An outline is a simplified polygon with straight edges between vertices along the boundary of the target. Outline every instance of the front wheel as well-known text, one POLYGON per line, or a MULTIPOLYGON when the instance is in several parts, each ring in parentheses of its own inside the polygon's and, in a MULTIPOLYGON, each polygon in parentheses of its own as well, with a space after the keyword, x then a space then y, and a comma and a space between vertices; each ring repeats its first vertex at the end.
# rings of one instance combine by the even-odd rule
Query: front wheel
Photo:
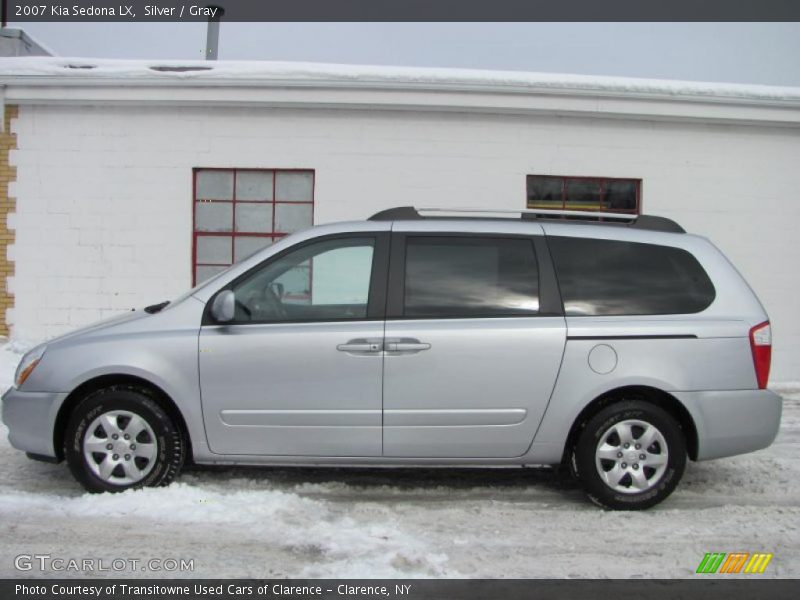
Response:
POLYGON ((669 413, 657 406, 642 401, 624 400, 605 407, 586 423, 571 454, 571 466, 591 500, 604 507, 619 510, 637 510, 651 507, 661 502, 672 493, 682 476, 686 462, 686 445, 683 433, 678 423, 669 413))
POLYGON ((65 437, 65 455, 74 477, 90 492, 116 492, 138 487, 167 485, 179 472, 185 459, 185 442, 180 430, 166 412, 144 391, 128 388, 114 387, 96 392, 84 399, 74 410, 68 422, 65 437))

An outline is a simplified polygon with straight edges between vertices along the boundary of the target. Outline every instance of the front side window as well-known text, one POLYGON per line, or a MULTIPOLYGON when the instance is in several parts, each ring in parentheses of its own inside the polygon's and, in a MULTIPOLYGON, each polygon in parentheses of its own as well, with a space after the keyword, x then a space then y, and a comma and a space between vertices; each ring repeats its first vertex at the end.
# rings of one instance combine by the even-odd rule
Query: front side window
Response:
POLYGON ((405 265, 404 300, 404 316, 412 318, 425 318, 523 316, 535 315, 539 311, 538 269, 532 241, 527 239, 500 239, 457 237, 423 237, 407 237, 405 265))
POLYGON ((194 283, 198 284, 290 233, 312 226, 314 182, 314 172, 309 170, 230 169, 194 169, 194 283))
POLYGON ((375 241, 371 238, 348 238, 328 240, 310 244, 268 262, 232 287, 236 299, 235 321, 240 323, 255 322, 354 320, 367 318, 367 311, 375 241))
POLYGON ((567 316, 636 315, 686 314, 700 312, 709 306, 715 297, 715 289, 707 274, 693 255, 683 249, 652 244, 609 240, 548 236, 548 242, 554 263, 567 316))

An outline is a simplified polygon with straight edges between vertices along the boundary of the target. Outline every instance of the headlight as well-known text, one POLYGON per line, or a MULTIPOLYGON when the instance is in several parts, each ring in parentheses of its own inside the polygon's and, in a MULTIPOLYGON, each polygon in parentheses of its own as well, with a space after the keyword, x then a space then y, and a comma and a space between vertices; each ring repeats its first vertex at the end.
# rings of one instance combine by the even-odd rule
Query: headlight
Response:
POLYGON ((34 348, 24 355, 17 368, 15 376, 15 385, 18 389, 27 379, 39 363, 45 352, 47 346, 43 344, 34 348))

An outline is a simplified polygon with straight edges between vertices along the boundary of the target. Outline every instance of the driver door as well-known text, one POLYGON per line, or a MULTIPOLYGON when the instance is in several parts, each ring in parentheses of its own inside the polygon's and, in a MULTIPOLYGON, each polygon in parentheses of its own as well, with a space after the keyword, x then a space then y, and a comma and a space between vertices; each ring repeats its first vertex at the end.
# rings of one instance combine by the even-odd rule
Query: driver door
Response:
POLYGON ((312 239, 271 258, 224 288, 233 290, 236 300, 235 320, 224 324, 203 324, 199 340, 199 361, 203 412, 209 444, 212 452, 229 455, 308 456, 380 456, 382 451, 382 346, 388 254, 388 233, 371 232, 312 239))

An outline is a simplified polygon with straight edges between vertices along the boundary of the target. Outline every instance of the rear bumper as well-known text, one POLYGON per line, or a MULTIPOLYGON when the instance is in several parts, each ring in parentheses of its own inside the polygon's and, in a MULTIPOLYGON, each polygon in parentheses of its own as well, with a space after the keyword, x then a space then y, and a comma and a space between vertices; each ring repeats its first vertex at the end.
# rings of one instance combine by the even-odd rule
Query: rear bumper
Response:
POLYGON ((705 460, 747 453, 768 447, 774 440, 779 430, 782 407, 782 397, 768 390, 737 390, 731 391, 697 392, 680 392, 674 394, 688 409, 696 425, 698 437, 698 453, 697 460, 705 460))
POLYGON ((8 438, 10 443, 14 448, 42 457, 55 458, 57 454, 53 445, 55 421, 60 407, 67 395, 63 393, 22 392, 12 387, 2 396, 2 420, 9 430, 8 438))

